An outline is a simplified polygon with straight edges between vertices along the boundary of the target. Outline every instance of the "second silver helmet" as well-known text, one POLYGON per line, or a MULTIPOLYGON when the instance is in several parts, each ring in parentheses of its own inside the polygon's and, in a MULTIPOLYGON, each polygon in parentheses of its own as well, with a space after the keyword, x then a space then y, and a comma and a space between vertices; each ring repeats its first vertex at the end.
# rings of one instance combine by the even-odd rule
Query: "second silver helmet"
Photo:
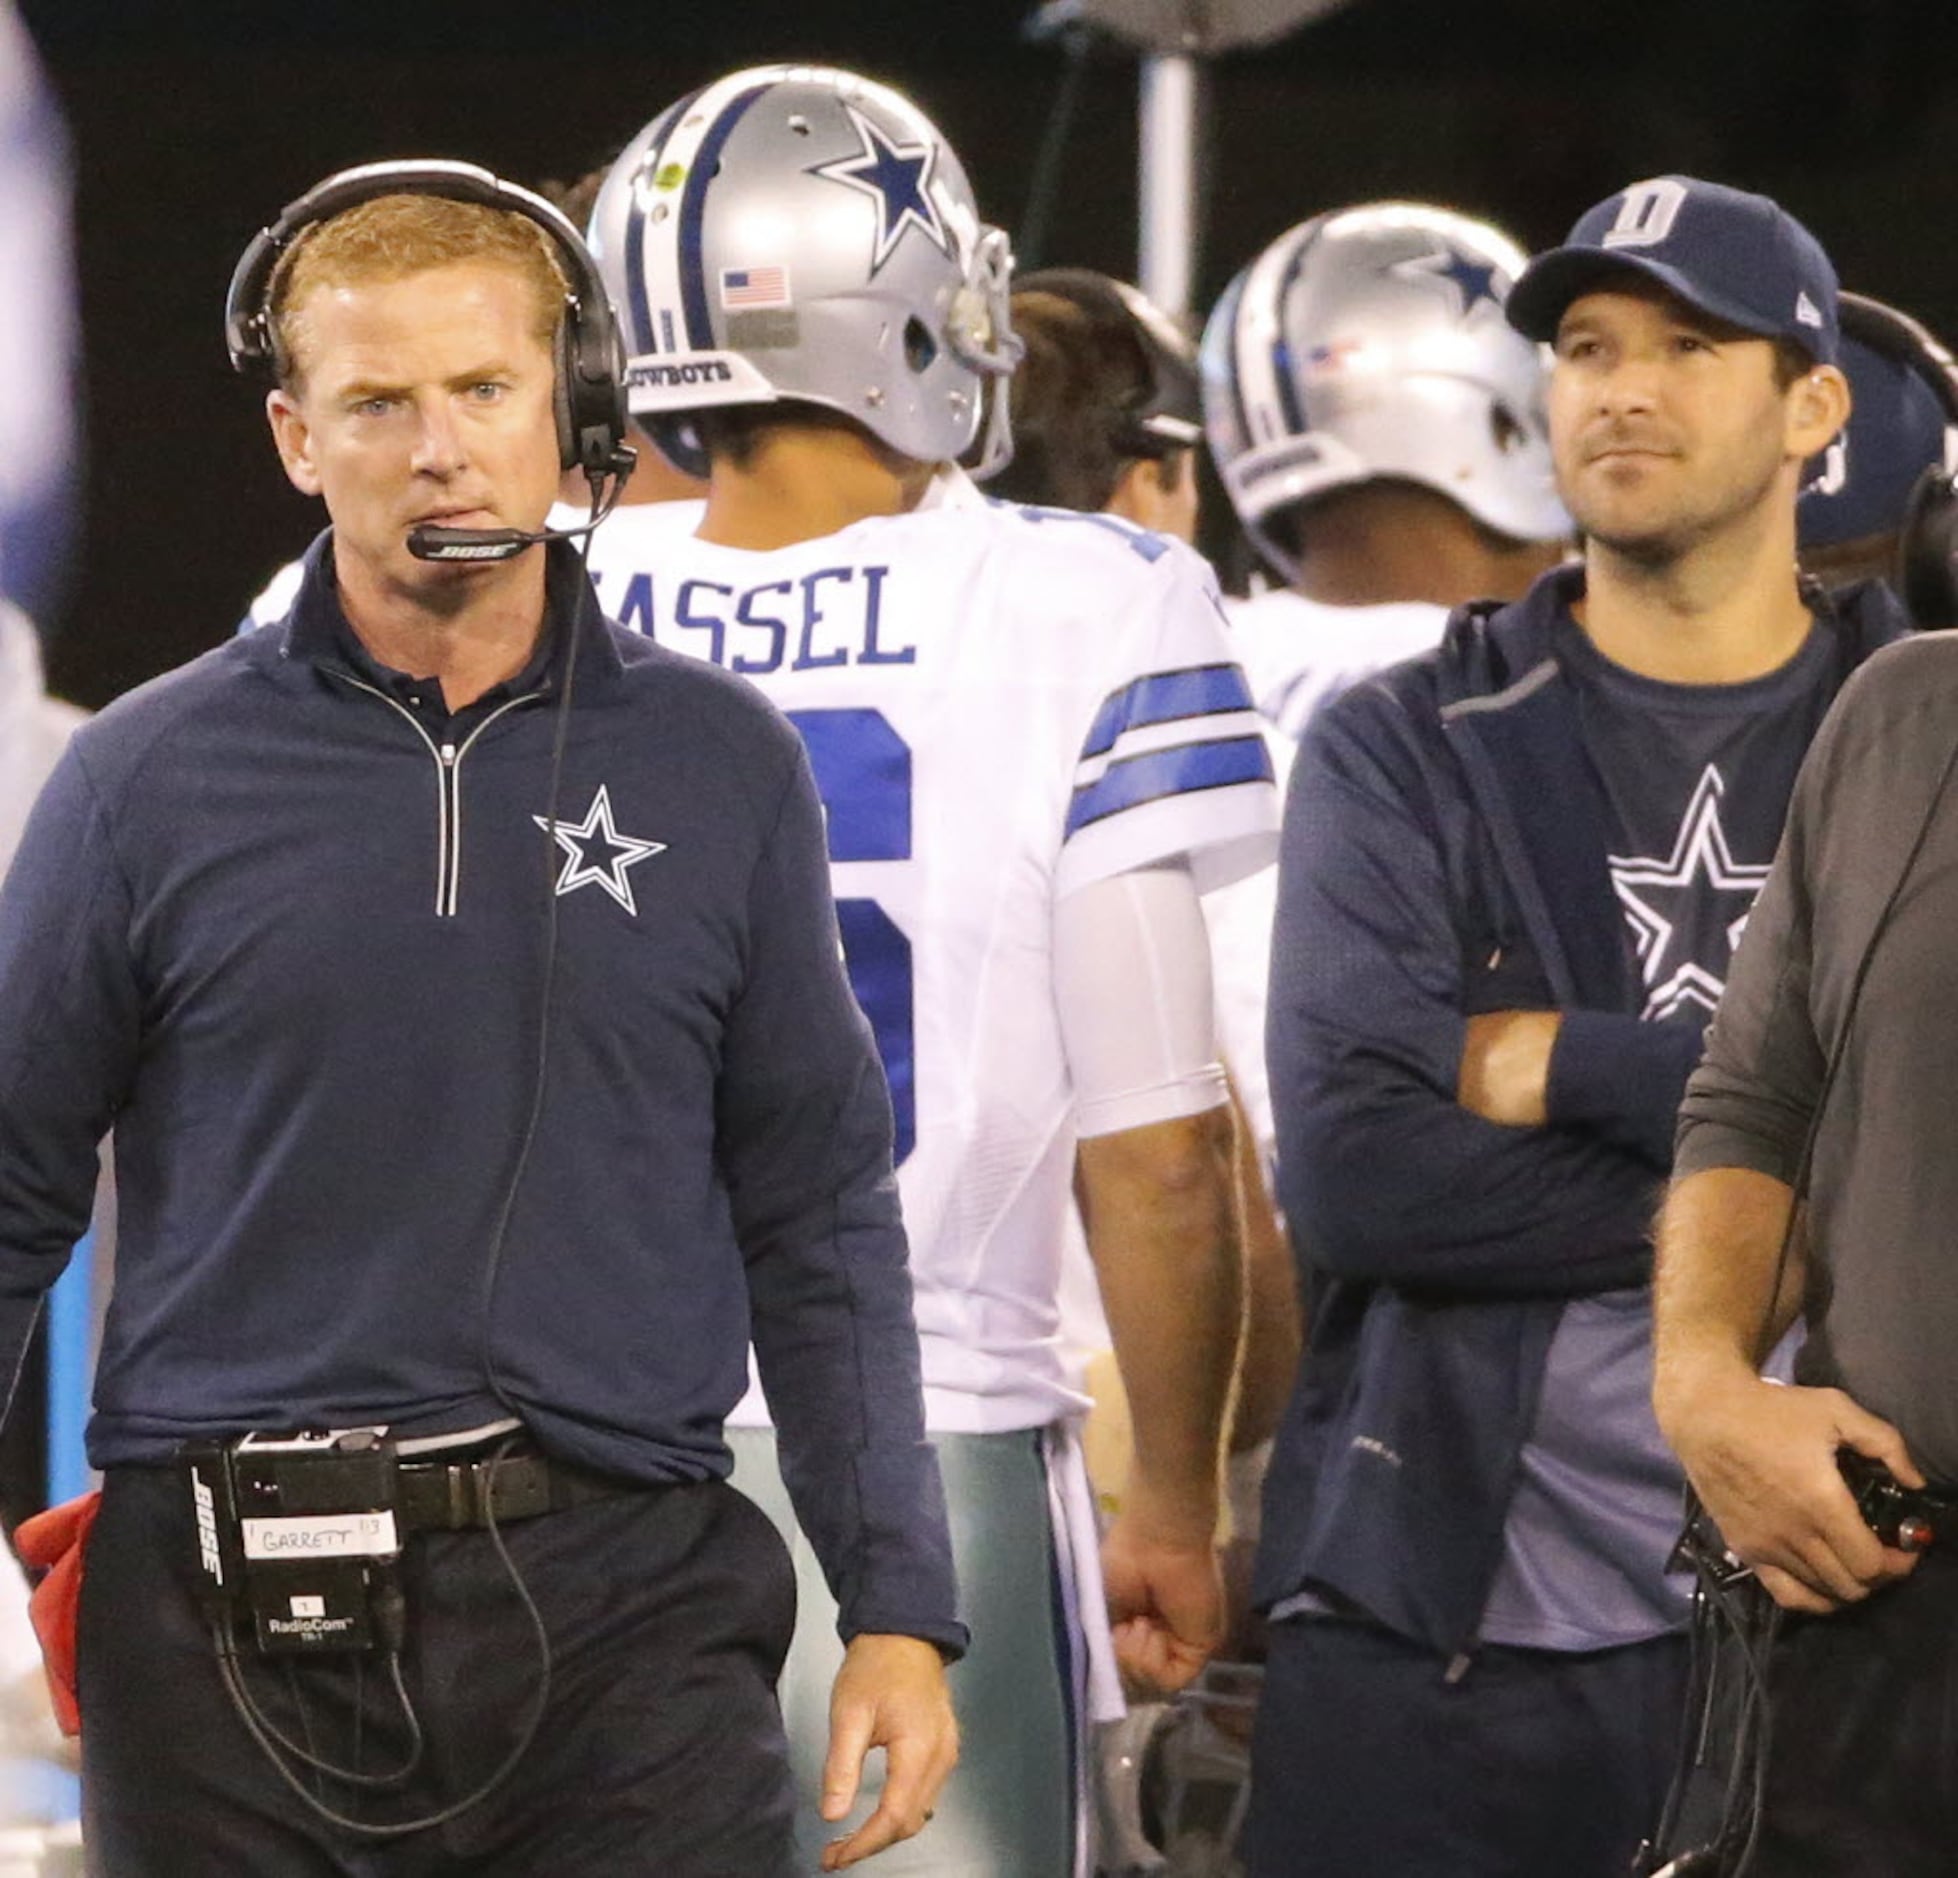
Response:
POLYGON ((1340 487, 1376 479, 1404 479, 1438 490, 1492 529, 1519 540, 1554 540, 1571 526, 1555 492, 1543 406, 1542 351, 1508 327, 1501 304, 1527 258, 1516 244, 1485 223, 1429 205, 1382 202, 1319 216, 1282 235, 1231 283, 1207 323, 1201 351, 1206 429, 1217 467, 1242 523, 1264 553, 1290 576, 1297 571, 1291 556, 1264 524, 1280 511, 1340 487))

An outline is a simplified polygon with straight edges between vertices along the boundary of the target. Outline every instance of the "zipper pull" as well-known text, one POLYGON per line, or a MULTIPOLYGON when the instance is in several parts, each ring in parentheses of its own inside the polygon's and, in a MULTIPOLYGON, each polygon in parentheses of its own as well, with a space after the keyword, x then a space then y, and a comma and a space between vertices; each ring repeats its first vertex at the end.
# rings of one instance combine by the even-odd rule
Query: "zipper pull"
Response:
POLYGON ((439 755, 442 766, 446 769, 453 769, 455 765, 457 756, 456 746, 450 743, 446 743, 440 746, 439 755))

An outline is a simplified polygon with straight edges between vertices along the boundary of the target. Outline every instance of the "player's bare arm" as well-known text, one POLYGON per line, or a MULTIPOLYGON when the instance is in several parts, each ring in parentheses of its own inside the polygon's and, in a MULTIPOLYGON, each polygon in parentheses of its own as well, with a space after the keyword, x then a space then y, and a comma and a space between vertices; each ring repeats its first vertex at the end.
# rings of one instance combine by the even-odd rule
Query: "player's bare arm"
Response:
POLYGON ((1221 1636, 1224 1604, 1214 1548, 1219 1495, 1220 1442, 1238 1349, 1243 1284, 1234 1208, 1230 1109, 1221 1106, 1201 1114, 1096 1137, 1080 1145, 1080 1172, 1087 1199, 1088 1232, 1134 1427, 1135 1457, 1121 1514, 1104 1544, 1103 1561, 1118 1654, 1127 1673, 1146 1685, 1173 1691, 1193 1678, 1221 1636))

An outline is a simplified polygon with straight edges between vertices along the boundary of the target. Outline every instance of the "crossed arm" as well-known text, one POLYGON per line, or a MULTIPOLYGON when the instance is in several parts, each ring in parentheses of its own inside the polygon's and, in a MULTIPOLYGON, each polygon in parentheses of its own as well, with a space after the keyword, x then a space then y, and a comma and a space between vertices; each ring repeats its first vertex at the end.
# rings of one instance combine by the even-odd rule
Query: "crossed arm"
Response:
POLYGON ((1282 1203, 1291 1232, 1333 1276, 1489 1298, 1574 1296, 1643 1281, 1649 1268, 1644 1242, 1657 1170, 1621 1129, 1552 1113, 1560 1039, 1595 1014, 1507 1007, 1502 1000, 1551 1002, 1539 974, 1490 956, 1463 927, 1460 886, 1441 846, 1431 802, 1449 783, 1378 697, 1347 695, 1308 730, 1292 775, 1283 836, 1268 1029, 1282 1203))

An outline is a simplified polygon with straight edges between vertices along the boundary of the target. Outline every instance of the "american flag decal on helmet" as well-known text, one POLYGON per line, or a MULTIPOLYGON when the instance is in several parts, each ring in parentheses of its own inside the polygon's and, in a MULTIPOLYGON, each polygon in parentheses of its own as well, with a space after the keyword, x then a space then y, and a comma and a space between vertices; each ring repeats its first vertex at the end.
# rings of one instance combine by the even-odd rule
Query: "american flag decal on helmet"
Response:
POLYGON ((720 298, 723 309, 788 308, 792 303, 788 268, 780 265, 722 269, 720 280, 720 298))

